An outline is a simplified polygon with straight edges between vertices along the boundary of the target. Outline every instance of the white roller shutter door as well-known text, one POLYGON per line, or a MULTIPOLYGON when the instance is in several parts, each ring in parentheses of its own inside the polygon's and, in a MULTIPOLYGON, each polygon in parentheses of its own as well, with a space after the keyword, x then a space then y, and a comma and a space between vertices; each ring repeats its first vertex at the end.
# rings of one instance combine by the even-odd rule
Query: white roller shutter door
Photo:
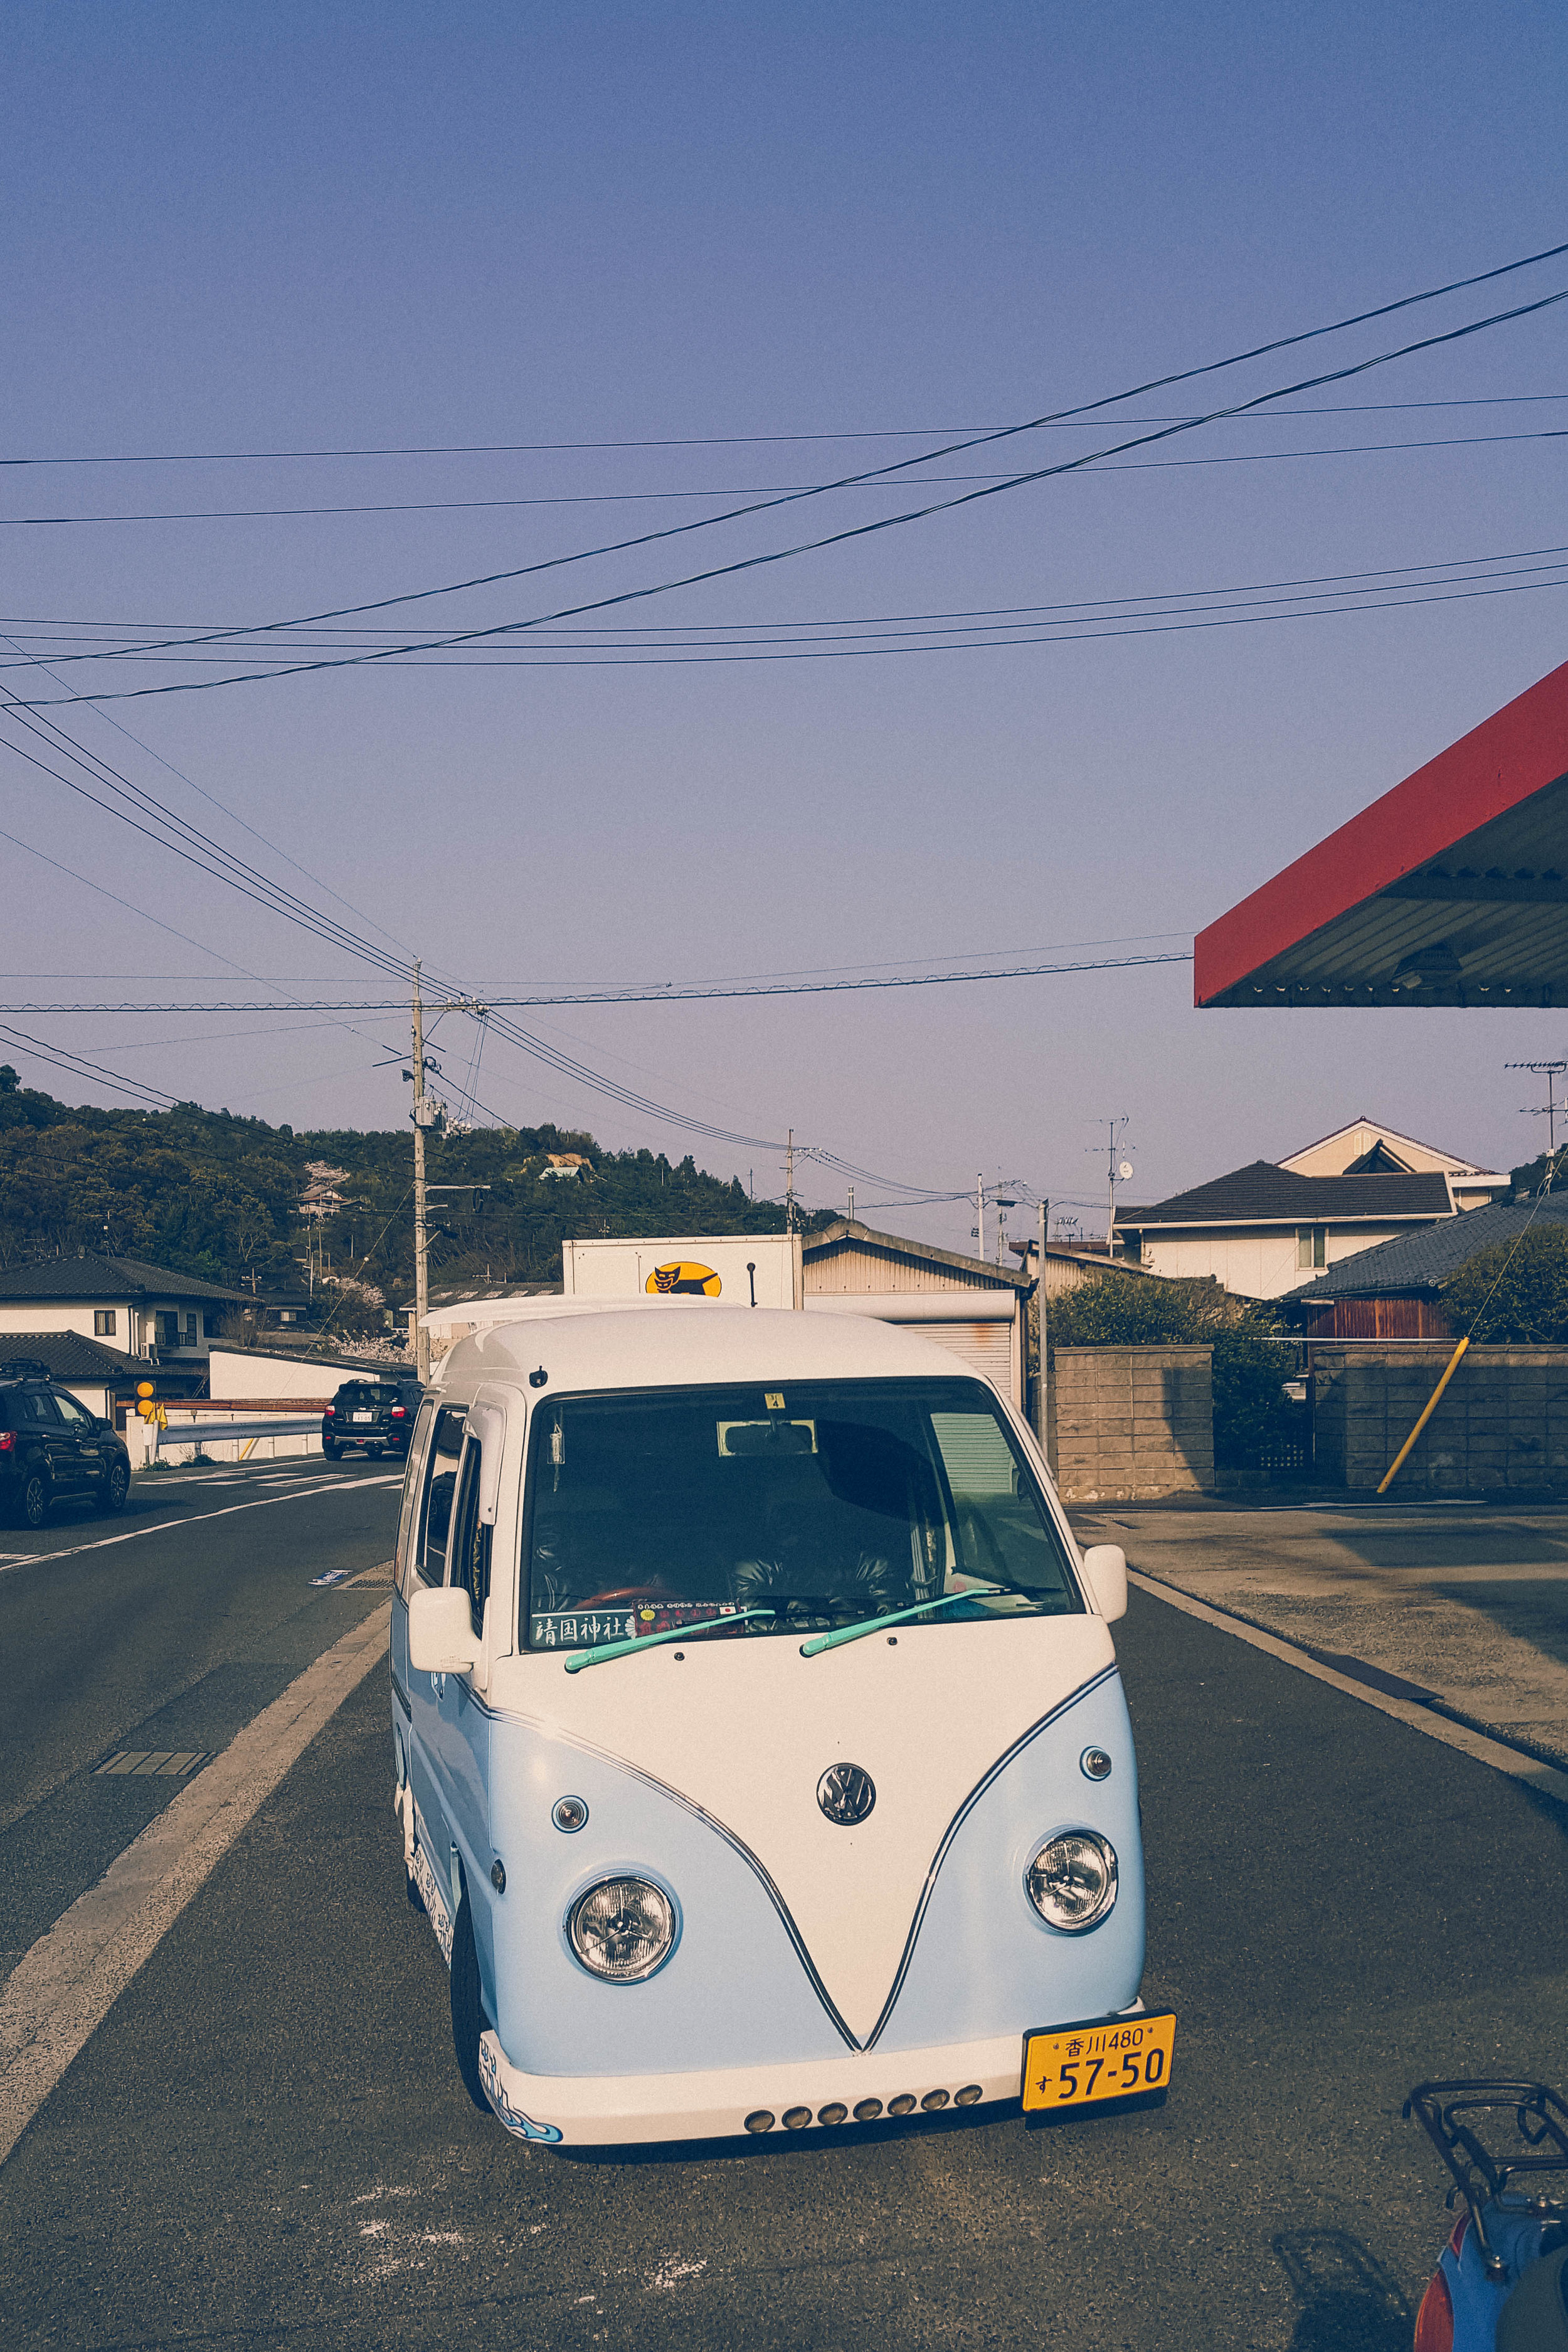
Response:
POLYGON ((892 1323, 949 1350, 970 1370, 990 1380, 1002 1395, 1020 1404, 1016 1390, 1015 1349, 1017 1343, 1017 1301, 1014 1292, 961 1292, 808 1294, 805 1304, 810 1311, 859 1314, 892 1323))
POLYGON ((909 1321, 900 1328, 950 1349, 969 1369, 990 1380, 1003 1396, 1010 1396, 1012 1385, 1012 1325, 1010 1320, 957 1321, 945 1319, 941 1321, 909 1321))

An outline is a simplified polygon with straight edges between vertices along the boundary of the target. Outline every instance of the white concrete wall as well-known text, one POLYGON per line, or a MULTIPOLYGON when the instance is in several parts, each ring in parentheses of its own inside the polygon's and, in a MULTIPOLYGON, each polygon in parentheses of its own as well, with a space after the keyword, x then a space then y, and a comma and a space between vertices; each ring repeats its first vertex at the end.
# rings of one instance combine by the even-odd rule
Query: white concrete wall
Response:
POLYGON ((353 1376, 375 1377, 382 1368, 370 1366, 345 1368, 341 1364, 312 1360, 256 1354, 226 1348, 220 1343, 214 1346, 210 1353, 208 1388, 211 1397, 226 1400, 265 1402, 281 1398, 305 1398, 330 1401, 345 1380, 353 1376))
POLYGON ((101 1419, 108 1420, 111 1417, 113 1391, 101 1382, 66 1381, 57 1384, 77 1399, 88 1412, 101 1419))

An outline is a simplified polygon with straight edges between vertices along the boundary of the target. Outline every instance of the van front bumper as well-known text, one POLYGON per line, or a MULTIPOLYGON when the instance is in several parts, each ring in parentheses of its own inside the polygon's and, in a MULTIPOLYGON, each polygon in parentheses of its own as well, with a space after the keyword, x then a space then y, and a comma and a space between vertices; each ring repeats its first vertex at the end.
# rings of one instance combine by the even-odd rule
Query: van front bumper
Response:
POLYGON ((535 2075, 511 2065, 492 2029, 482 2035, 479 2056, 480 2080, 496 2116, 515 2137, 542 2145, 601 2146, 740 2137, 788 2137, 819 2127, 824 2108, 845 2108, 848 2121, 862 2104, 879 2100, 884 2119, 897 2100, 903 2114, 951 2109, 965 2091, 964 2107, 1020 2099, 1024 2032, 1004 2036, 908 2052, 847 2051, 834 2059, 700 2072, 626 2076, 535 2075))

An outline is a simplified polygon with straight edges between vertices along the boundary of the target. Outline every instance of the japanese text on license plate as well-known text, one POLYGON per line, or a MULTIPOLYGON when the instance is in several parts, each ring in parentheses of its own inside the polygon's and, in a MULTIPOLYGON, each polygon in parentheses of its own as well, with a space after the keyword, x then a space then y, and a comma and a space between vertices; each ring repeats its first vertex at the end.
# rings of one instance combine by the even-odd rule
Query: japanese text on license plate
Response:
POLYGON ((1096 2022, 1032 2033, 1026 2038, 1022 2093, 1026 2112, 1047 2111, 1135 2096, 1163 2089, 1169 2080, 1175 2029, 1174 2012, 1158 2012, 1121 2020, 1096 2022))

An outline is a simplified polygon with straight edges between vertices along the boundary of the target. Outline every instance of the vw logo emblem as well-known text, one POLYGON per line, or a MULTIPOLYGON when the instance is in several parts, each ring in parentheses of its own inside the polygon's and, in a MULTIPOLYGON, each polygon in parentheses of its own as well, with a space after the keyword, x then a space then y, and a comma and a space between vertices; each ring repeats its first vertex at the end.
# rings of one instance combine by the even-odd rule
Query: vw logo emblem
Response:
POLYGON ((867 1819, 876 1804, 876 1788, 868 1773, 854 1763, 837 1763, 826 1770, 819 1780, 816 1792, 819 1808, 829 1822, 839 1826, 856 1826, 867 1819))

